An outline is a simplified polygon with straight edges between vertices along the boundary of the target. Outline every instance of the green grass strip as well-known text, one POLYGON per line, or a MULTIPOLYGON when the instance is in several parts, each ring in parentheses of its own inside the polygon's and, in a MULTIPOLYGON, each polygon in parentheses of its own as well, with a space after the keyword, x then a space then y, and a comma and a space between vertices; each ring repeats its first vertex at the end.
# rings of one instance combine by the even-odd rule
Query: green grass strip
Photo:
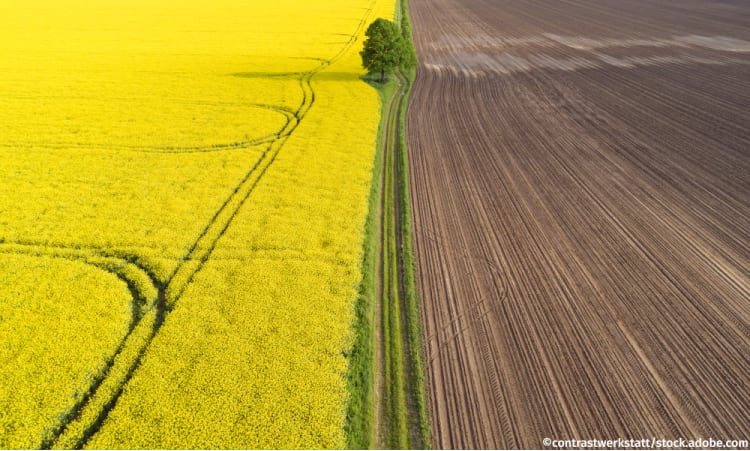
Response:
MULTIPOLYGON (((430 425, 425 393, 424 358, 424 349, 422 343, 422 328, 419 295, 416 287, 415 262, 413 249, 409 183, 408 149, 406 139, 406 113, 412 85, 416 75, 415 68, 401 72, 405 77, 405 92, 401 99, 401 103, 398 114, 398 147, 399 195, 401 222, 401 252, 406 313, 406 325, 410 359, 409 365, 411 394, 416 404, 416 413, 418 417, 420 443, 411 447, 430 448, 430 425)), ((407 0, 400 0, 401 14, 401 27, 404 38, 413 46, 412 30, 407 0)))
MULTIPOLYGON (((413 251, 408 176, 409 176, 405 129, 406 109, 415 70, 399 71, 384 84, 377 83, 374 78, 364 77, 380 94, 382 112, 369 199, 369 209, 366 225, 362 268, 363 276, 355 309, 356 315, 354 327, 355 341, 349 357, 348 386, 350 394, 346 420, 347 447, 351 449, 371 449, 379 444, 375 434, 375 397, 383 396, 381 427, 385 429, 382 445, 391 448, 429 448, 430 442, 429 418, 425 400, 420 308, 415 279, 415 262, 413 251), (382 296, 382 322, 384 394, 376 393, 376 319, 375 310, 378 294, 382 296), (418 437, 410 437, 410 415, 418 417, 418 437), (396 152, 385 150, 384 133, 390 131, 389 141, 396 152), (402 265, 402 289, 399 282, 399 252, 402 265), (404 95, 397 94, 399 82, 403 83, 404 95), (382 294, 378 292, 378 277, 382 277, 382 294), (393 115, 390 110, 392 100, 398 103, 393 115), (403 349, 404 328, 408 348, 408 352, 403 349), (401 234, 401 249, 398 248, 398 234, 401 234), (408 409, 410 401, 415 405, 412 412, 408 409), (400 215, 400 223, 396 217, 397 204, 400 215)), ((406 0, 399 2, 397 14, 405 37, 411 42, 411 28, 406 0)))
MULTIPOLYGON (((359 289, 359 295, 355 305, 355 321, 354 328, 355 340, 349 358, 349 365, 347 379, 350 396, 349 400, 345 427, 348 449, 372 449, 376 443, 374 423, 375 404, 375 314, 374 309, 377 304, 379 267, 379 255, 381 243, 381 206, 383 139, 384 128, 383 115, 379 126, 376 151, 372 173, 372 180, 368 203, 368 213, 365 226, 365 236, 363 248, 362 279, 359 289)), ((378 90, 381 102, 381 111, 385 111, 396 87, 395 83, 391 82, 381 85, 365 79, 378 90)))

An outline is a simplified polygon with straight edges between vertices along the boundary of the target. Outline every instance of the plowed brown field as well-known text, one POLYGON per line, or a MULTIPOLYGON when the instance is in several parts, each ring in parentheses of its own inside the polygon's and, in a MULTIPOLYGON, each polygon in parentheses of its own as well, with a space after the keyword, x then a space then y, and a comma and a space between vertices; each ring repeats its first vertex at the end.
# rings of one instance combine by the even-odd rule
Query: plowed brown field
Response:
POLYGON ((457 448, 542 447, 542 438, 686 438, 747 439, 750 434, 750 2, 734 0, 409 0, 420 63, 407 118, 412 200, 434 446, 457 448))

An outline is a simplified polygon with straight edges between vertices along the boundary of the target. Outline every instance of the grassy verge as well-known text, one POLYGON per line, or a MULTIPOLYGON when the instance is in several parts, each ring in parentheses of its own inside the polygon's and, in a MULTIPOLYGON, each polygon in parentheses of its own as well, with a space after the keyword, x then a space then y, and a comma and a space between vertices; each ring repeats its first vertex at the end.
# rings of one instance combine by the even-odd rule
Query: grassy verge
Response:
MULTIPOLYGON (((410 205, 408 155, 406 149, 405 123, 406 107, 399 111, 399 138, 400 142, 398 159, 399 183, 399 198, 401 213, 402 266, 408 342, 410 350, 410 374, 412 395, 416 404, 418 419, 419 434, 424 448, 429 447, 430 429, 425 395, 424 360, 424 349, 422 343, 422 332, 420 302, 416 286, 415 261, 413 249, 411 214, 410 205)), ((407 76, 409 80, 404 98, 408 99, 414 75, 413 69, 407 76)))
MULTIPOLYGON (((401 252, 408 342, 411 353, 410 365, 411 393, 416 405, 415 407, 418 418, 418 426, 423 448, 428 448, 430 444, 430 429, 428 412, 425 393, 424 358, 424 348, 422 342, 422 328, 419 296, 416 287, 416 266, 413 249, 409 183, 409 169, 406 136, 406 113, 412 85, 416 75, 415 68, 402 71, 406 80, 406 84, 401 107, 398 116, 398 144, 399 197, 401 217, 401 237, 402 245, 401 252)), ((407 0, 401 0, 401 27, 403 36, 413 48, 412 30, 407 0)))
MULTIPOLYGON (((363 275, 355 308, 355 341, 349 358, 348 385, 350 395, 346 421, 347 449, 372 449, 375 444, 375 366, 375 308, 377 304, 377 298, 380 294, 378 286, 381 237, 381 203, 383 142, 384 124, 382 115, 377 140, 377 148, 373 167, 372 184, 369 196, 368 214, 365 226, 365 236, 362 267, 363 275)), ((369 78, 364 79, 378 90, 381 102, 381 111, 385 111, 397 85, 392 80, 383 85, 369 78)))
POLYGON ((410 391, 406 377, 409 363, 409 349, 406 341, 403 302, 403 290, 400 249, 400 219, 398 191, 399 185, 397 168, 398 136, 398 113, 400 109, 404 82, 400 74, 396 74, 399 86, 391 100, 387 114, 384 118, 387 122, 384 152, 384 168, 382 206, 383 235, 382 240, 382 282, 383 286, 382 297, 383 365, 385 380, 385 444, 388 448, 401 449, 410 447, 409 415, 410 411, 409 396, 410 391))
MULTIPOLYGON (((367 449, 379 446, 390 448, 428 448, 430 431, 425 398, 420 309, 415 280, 415 261, 413 256, 405 128, 406 110, 409 93, 415 74, 414 70, 397 70, 384 85, 375 81, 379 77, 365 78, 380 94, 382 112, 369 203, 369 211, 366 224, 363 265, 363 277, 356 306, 355 341, 350 360, 348 379, 350 394, 346 423, 347 445, 350 449, 367 449), (381 361, 376 361, 376 330, 381 327, 382 351, 381 361), (375 393, 378 370, 383 374, 383 393, 375 393), (381 413, 380 431, 375 431, 377 399, 381 413), (381 305, 379 325, 375 309, 381 305), (382 437, 381 444, 376 434, 382 437)), ((411 28, 406 1, 402 0, 396 15, 399 19, 404 37, 411 43, 411 28)))

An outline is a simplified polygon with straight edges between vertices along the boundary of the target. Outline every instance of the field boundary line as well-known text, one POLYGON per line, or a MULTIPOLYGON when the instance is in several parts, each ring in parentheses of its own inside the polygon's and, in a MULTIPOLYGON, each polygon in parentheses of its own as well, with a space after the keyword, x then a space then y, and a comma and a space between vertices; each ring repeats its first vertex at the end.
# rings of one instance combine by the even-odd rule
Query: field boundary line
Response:
MULTIPOLYGON (((380 319, 377 325, 383 338, 381 353, 382 359, 374 363, 377 372, 383 373, 383 389, 377 395, 383 410, 380 434, 383 438, 382 447, 396 449, 422 449, 430 447, 429 423, 425 400, 425 383, 423 365, 425 354, 422 345, 421 315, 415 280, 415 264, 413 252, 411 212, 409 194, 408 165, 405 130, 408 99, 415 71, 398 68, 393 72, 394 80, 389 83, 394 91, 384 106, 382 121, 382 183, 380 207, 381 215, 381 280, 380 319)), ((398 15, 402 33, 411 46, 411 28, 406 1, 400 1, 398 15)), ((381 94, 385 95, 386 86, 380 85, 381 94)))

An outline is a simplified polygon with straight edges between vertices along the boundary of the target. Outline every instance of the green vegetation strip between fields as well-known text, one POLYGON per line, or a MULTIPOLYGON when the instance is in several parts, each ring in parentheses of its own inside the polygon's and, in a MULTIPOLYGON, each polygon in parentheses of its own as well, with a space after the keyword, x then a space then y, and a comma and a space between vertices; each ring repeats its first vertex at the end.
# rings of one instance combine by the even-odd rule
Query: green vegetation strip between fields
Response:
MULTIPOLYGON (((351 395, 347 415, 347 430, 348 446, 353 449, 384 448, 429 448, 429 425, 425 401, 421 325, 417 293, 415 288, 414 259, 412 247, 408 173, 405 133, 406 108, 414 71, 398 69, 385 85, 367 79, 380 93, 383 113, 381 121, 370 196, 363 261, 363 277, 356 309, 355 344, 350 356, 349 385, 351 395)), ((397 16, 406 39, 411 43, 411 29, 406 2, 401 2, 397 16)))
MULTIPOLYGON (((381 210, 380 206, 382 170, 382 144, 383 124, 381 119, 368 206, 368 214, 365 227, 366 231, 364 244, 362 269, 363 275, 359 290, 359 296, 355 306, 355 340, 349 359, 348 385, 350 397, 347 409, 347 420, 346 425, 347 445, 348 449, 372 449, 375 443, 375 370, 374 365, 376 349, 376 309, 380 295, 379 278, 379 263, 381 210)), ((390 98, 393 94, 395 83, 390 82, 379 89, 384 112, 386 103, 383 99, 390 98)))

